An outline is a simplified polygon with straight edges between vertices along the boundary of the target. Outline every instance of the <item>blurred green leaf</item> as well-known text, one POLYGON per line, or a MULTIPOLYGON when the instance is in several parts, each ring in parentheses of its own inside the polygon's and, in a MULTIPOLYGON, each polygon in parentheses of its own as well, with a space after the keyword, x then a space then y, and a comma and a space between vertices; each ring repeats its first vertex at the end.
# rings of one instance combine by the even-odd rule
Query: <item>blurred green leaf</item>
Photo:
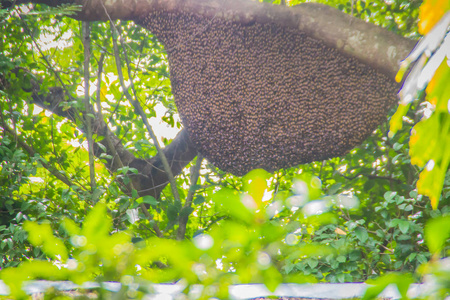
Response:
POLYGON ((53 234, 53 230, 49 224, 42 224, 40 225, 35 222, 26 221, 23 226, 28 233, 28 240, 35 246, 42 246, 42 250, 50 257, 54 259, 61 259, 63 263, 68 257, 68 252, 62 240, 57 238, 53 234))
POLYGON ((441 252, 450 237, 450 216, 443 216, 432 219, 428 221, 425 227, 425 240, 428 247, 433 254, 441 252))
MULTIPOLYGON (((254 216, 252 212, 245 206, 241 200, 243 196, 234 190, 230 189, 223 188, 217 192, 213 194, 212 198, 214 202, 218 205, 222 206, 230 215, 238 219, 247 223, 251 223, 254 216)), ((249 199, 250 202, 253 199, 249 199)))
POLYGON ((389 273, 389 274, 381 276, 377 279, 369 280, 365 283, 371 285, 366 291, 362 299, 364 300, 377 299, 379 294, 390 284, 395 284, 397 287, 402 299, 408 299, 407 294, 409 286, 414 282, 413 278, 411 274, 393 273, 389 273))

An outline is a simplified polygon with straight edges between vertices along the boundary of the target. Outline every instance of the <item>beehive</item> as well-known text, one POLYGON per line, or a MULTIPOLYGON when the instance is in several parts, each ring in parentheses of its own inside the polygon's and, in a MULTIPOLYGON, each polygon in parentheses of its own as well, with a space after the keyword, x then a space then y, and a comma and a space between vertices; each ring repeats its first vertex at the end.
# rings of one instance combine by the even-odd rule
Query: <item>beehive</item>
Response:
POLYGON ((194 14, 167 12, 156 12, 140 22, 159 38, 164 45, 168 55, 172 88, 176 104, 182 120, 198 150, 211 162, 222 170, 238 175, 242 175, 254 168, 263 168, 269 171, 342 155, 363 141, 386 116, 387 110, 395 103, 397 86, 392 80, 355 59, 348 57, 301 32, 274 24, 260 24, 256 23, 244 25, 222 19, 204 19, 194 14))

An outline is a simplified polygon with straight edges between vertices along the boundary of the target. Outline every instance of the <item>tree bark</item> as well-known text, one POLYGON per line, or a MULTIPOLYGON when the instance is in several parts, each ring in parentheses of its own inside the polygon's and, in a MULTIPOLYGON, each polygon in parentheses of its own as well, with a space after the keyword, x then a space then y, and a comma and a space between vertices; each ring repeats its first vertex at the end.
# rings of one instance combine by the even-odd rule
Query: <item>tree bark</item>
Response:
MULTIPOLYGON (((192 13, 209 19, 216 18, 228 20, 244 24, 261 23, 273 23, 298 30, 350 56, 355 57, 374 68, 393 78, 399 69, 399 62, 407 56, 414 46, 415 42, 372 24, 365 22, 326 5, 311 3, 300 4, 294 7, 279 6, 255 1, 231 0, 116 0, 112 1, 98 0, 16 0, 15 4, 32 2, 55 6, 63 3, 81 5, 81 11, 74 18, 87 21, 105 21, 118 19, 127 20, 141 20, 154 11, 166 11, 192 13)), ((10 0, 1 0, 2 5, 6 6, 10 0)))

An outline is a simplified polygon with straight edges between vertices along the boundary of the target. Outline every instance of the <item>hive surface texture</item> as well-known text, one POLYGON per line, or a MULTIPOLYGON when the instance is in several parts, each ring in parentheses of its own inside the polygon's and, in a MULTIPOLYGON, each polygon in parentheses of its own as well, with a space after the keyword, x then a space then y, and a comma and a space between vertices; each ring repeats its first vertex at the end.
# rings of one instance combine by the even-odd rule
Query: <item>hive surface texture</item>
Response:
POLYGON ((353 58, 348 57, 299 31, 274 24, 242 24, 217 18, 206 19, 191 13, 181 13, 158 11, 139 22, 157 36, 164 45, 168 55, 172 90, 181 119, 197 149, 218 168, 236 175, 242 175, 255 168, 262 168, 270 171, 342 155, 363 141, 386 116, 388 110, 396 101, 397 85, 391 79, 353 58))

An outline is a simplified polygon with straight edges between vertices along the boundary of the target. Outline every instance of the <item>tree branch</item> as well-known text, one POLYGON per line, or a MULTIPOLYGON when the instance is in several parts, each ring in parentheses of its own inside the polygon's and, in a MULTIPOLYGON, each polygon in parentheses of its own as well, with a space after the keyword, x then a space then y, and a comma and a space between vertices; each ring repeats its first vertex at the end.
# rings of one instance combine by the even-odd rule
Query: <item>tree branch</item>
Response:
POLYGON ((387 176, 382 176, 370 174, 358 173, 356 175, 352 176, 347 176, 341 173, 338 174, 342 176, 342 177, 348 180, 352 180, 358 178, 356 177, 363 176, 369 178, 367 179, 372 179, 387 180, 390 182, 394 182, 398 184, 404 183, 403 182, 403 181, 399 179, 394 178, 387 176))
MULTIPOLYGON (((93 117, 90 101, 89 89, 90 83, 90 58, 91 54, 90 47, 90 23, 86 21, 82 21, 82 31, 84 54, 84 106, 85 110, 84 114, 84 118, 86 129, 86 135, 88 144, 89 162, 90 183, 91 189, 92 194, 96 188, 95 172, 94 159, 93 140, 92 133, 92 115, 93 117)), ((96 202, 96 199, 93 199, 94 203, 96 202)))
MULTIPOLYGON (((203 160, 203 157, 200 153, 197 157, 197 159, 196 163, 191 169, 191 183, 185 203, 183 207, 183 209, 192 207, 193 198, 195 193, 195 189, 192 188, 196 185, 199 178, 201 165, 203 160)), ((185 214, 185 215, 180 216, 179 225, 177 233, 177 238, 178 240, 182 240, 185 238, 186 228, 189 216, 189 214, 185 214)))
MULTIPOLYGON (((331 47, 335 48, 346 54, 357 58, 363 62, 393 78, 399 69, 399 62, 407 56, 414 46, 415 42, 388 31, 373 24, 368 23, 325 5, 313 3, 306 3, 291 7, 273 5, 256 1, 228 0, 128 0, 115 1, 95 0, 87 1, 83 0, 18 0, 14 4, 27 3, 40 3, 55 7, 64 3, 81 5, 83 9, 73 18, 89 21, 106 21, 119 19, 141 21, 152 12, 158 11, 179 12, 198 15, 207 19, 222 19, 243 24, 262 23, 273 23, 301 31, 331 47)), ((0 0, 3 5, 12 2, 9 0, 0 0)))
MULTIPOLYGON (((138 174, 130 174, 130 178, 135 188, 140 196, 150 195, 158 199, 162 190, 169 183, 167 173, 163 171, 163 167, 162 162, 159 156, 144 160, 137 158, 123 146, 119 138, 112 133, 102 118, 96 117, 92 125, 93 133, 99 136, 107 136, 108 138, 94 144, 94 155, 100 158, 103 153, 111 155, 112 159, 106 159, 106 166, 112 173, 124 166, 128 166, 138 170, 138 174), (110 150, 112 145, 115 150, 110 150), (120 163, 116 158, 120 157, 120 163)), ((67 101, 67 97, 63 89, 59 87, 52 87, 46 92, 40 91, 40 86, 38 82, 33 82, 32 86, 31 97, 35 104, 75 123, 80 118, 79 113, 73 108, 62 105, 67 101)), ((169 161, 170 169, 175 176, 179 174, 187 164, 195 158, 197 151, 189 137, 187 132, 184 128, 167 147, 162 150, 169 161)), ((80 130, 84 132, 85 128, 79 127, 80 130)))

